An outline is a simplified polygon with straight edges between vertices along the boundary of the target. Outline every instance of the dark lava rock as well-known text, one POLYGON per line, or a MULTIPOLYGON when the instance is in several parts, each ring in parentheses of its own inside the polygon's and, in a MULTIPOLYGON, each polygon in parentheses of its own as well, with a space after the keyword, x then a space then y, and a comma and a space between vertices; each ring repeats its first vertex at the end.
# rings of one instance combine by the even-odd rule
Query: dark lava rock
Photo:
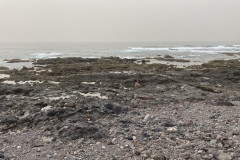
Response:
POLYGON ((133 137, 132 136, 128 136, 127 139, 129 140, 133 140, 133 137))
POLYGON ((33 89, 31 86, 28 86, 24 85, 26 86, 11 85, 0 85, 0 95, 15 94, 29 95, 30 92, 34 90, 33 89))
POLYGON ((235 76, 240 76, 240 70, 238 71, 234 71, 233 74, 235 76))
POLYGON ((119 114, 128 110, 128 108, 119 106, 118 104, 110 103, 102 101, 95 101, 97 102, 85 104, 84 107, 92 110, 95 112, 97 112, 105 114, 119 114))
POLYGON ((177 125, 171 120, 167 120, 163 125, 166 127, 173 127, 177 125))
POLYGON ((2 115, 4 116, 0 116, 0 131, 5 131, 12 128, 16 127, 18 119, 16 116, 12 115, 2 115))
POLYGON ((65 139, 76 140, 76 139, 89 137, 93 135, 100 130, 99 127, 95 126, 92 126, 87 124, 81 123, 77 123, 79 124, 71 124, 68 126, 66 126, 62 128, 59 130, 59 134, 58 134, 61 139, 65 139))
POLYGON ((142 140, 147 137, 149 137, 149 135, 144 131, 142 131, 139 136, 139 139, 142 140))
POLYGON ((231 103, 229 97, 226 95, 222 95, 224 96, 221 96, 216 99, 210 101, 211 103, 212 104, 218 106, 233 106, 235 105, 231 103))
POLYGON ((0 154, 0 159, 2 159, 6 157, 2 154, 0 154))

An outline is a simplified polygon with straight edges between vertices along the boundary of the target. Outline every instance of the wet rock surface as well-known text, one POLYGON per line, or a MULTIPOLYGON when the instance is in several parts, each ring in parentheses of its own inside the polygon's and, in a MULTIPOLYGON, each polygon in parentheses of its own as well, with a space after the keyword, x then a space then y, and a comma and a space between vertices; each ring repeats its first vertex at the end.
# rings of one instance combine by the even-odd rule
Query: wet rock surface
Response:
POLYGON ((34 68, 24 68, 20 70, 9 70, 0 72, 11 76, 0 80, 0 159, 30 160, 35 159, 44 160, 53 159, 88 159, 92 160, 99 159, 149 159, 157 160, 174 159, 238 159, 240 155, 240 88, 239 79, 240 64, 238 60, 222 61, 214 61, 198 66, 193 66, 186 68, 181 68, 160 64, 136 64, 134 59, 122 59, 115 57, 97 59, 70 58, 41 60, 37 61, 34 68), (140 86, 134 86, 134 80, 139 80, 140 86))

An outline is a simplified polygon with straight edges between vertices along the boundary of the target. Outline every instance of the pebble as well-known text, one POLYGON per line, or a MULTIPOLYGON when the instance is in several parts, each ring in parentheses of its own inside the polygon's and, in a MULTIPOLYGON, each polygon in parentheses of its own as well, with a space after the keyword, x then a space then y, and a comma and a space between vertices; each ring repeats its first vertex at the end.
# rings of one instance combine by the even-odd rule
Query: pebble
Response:
POLYGON ((153 160, 167 160, 167 159, 164 155, 160 153, 155 153, 157 154, 154 154, 151 156, 153 160))
POLYGON ((214 156, 211 154, 209 154, 208 157, 209 159, 213 159, 214 156))
POLYGON ((95 143, 98 145, 102 143, 100 142, 95 143))
POLYGON ((229 154, 225 153, 220 153, 218 156, 218 160, 231 160, 232 158, 229 154))
POLYGON ((0 159, 2 159, 6 157, 2 154, 0 154, 0 159))
POLYGON ((55 139, 53 137, 42 137, 43 142, 51 142, 55 139))
POLYGON ((217 145, 220 149, 221 147, 222 149, 223 145, 222 143, 218 143, 217 145))
POLYGON ((222 136, 221 135, 217 135, 216 139, 218 140, 222 138, 222 136))
POLYGON ((144 117, 144 121, 150 121, 154 119, 156 117, 149 115, 151 114, 148 114, 144 117))
POLYGON ((67 155, 66 160, 77 160, 77 158, 71 155, 67 155))
POLYGON ((210 141, 210 144, 214 146, 216 145, 217 141, 218 140, 214 139, 210 141))
POLYGON ((175 127, 168 127, 167 130, 169 132, 176 132, 177 130, 177 128, 175 127))

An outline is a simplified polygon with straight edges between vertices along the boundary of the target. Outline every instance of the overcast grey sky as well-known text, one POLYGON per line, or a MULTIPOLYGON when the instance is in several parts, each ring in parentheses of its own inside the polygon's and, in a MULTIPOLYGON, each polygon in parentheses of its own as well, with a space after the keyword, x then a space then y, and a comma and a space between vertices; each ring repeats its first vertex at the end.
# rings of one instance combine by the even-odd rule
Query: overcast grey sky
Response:
POLYGON ((0 41, 13 42, 69 42, 126 41, 240 41, 240 0, 0 0, 0 41))

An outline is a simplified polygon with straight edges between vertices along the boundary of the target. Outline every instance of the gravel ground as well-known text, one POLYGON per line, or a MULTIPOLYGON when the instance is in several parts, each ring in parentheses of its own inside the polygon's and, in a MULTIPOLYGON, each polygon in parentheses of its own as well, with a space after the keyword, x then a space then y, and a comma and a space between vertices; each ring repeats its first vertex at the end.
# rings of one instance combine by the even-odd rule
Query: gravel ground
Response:
POLYGON ((226 159, 238 159, 240 156, 240 138, 239 134, 240 128, 239 121, 240 123, 240 106, 239 102, 233 102, 236 106, 216 106, 206 103, 194 103, 187 107, 180 104, 176 104, 168 106, 157 106, 149 108, 134 108, 128 113, 118 115, 114 117, 106 116, 99 121, 103 126, 110 127, 109 137, 106 139, 101 139, 97 141, 93 139, 87 139, 81 138, 77 140, 69 142, 62 142, 59 140, 53 141, 53 137, 51 137, 51 133, 45 132, 41 128, 31 129, 27 129, 20 131, 10 132, 1 135, 0 143, 1 145, 0 150, 4 152, 4 156, 10 159, 23 160, 30 160, 37 159, 41 160, 58 159, 66 159, 70 160, 75 159, 89 159, 93 160, 102 159, 150 159, 164 159, 164 157, 171 159, 222 159, 218 157, 224 155, 226 159))

